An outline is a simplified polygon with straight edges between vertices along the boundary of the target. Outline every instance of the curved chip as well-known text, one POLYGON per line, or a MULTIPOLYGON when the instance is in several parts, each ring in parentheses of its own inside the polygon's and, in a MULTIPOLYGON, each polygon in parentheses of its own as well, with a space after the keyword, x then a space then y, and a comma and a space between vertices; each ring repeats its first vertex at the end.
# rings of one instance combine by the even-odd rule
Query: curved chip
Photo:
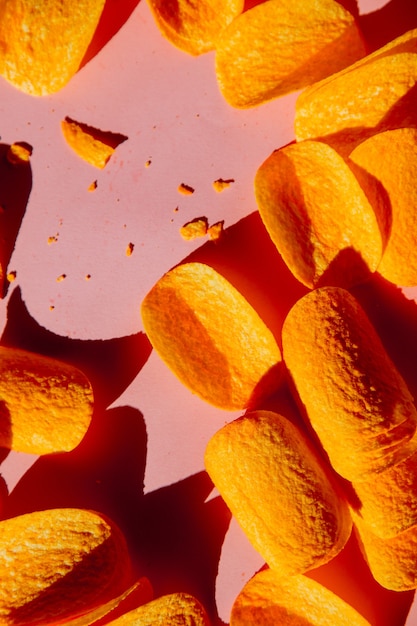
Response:
POLYGON ((364 557, 367 562, 373 576, 378 583, 384 588, 398 592, 417 589, 417 529, 416 525, 390 538, 382 538, 373 533, 366 523, 355 514, 353 515, 355 532, 364 557))
POLYGON ((350 535, 351 519, 347 504, 337 487, 330 469, 325 466, 303 433, 283 416, 269 411, 254 411, 226 425, 211 438, 207 446, 205 456, 205 467, 214 484, 251 543, 272 569, 284 576, 302 573, 328 562, 343 548, 350 535))
POLYGON ((376 180, 381 184, 388 208, 391 214, 391 223, 390 234, 378 271, 387 280, 401 286, 417 286, 417 217, 411 207, 417 206, 417 187, 415 183, 417 179, 417 128, 401 128, 374 135, 356 147, 350 155, 349 159, 365 173, 360 179, 365 191, 374 185, 376 180))
POLYGON ((194 55, 198 55, 213 49, 220 32, 242 12, 244 5, 244 0, 207 0, 196 2, 190 2, 190 0, 148 0, 149 7, 161 32, 171 43, 184 51, 194 55))
POLYGON ((15 87, 33 96, 44 96, 58 91, 65 86, 78 70, 95 31, 104 7, 105 0, 41 0, 2 0, 1 5, 0 36, 0 74, 15 87))
POLYGON ((30 626, 60 623, 108 602, 123 592, 128 585, 131 575, 131 565, 124 537, 116 525, 102 515, 88 510, 63 508, 35 512, 0 521, 0 553, 2 557, 0 567, 0 621, 2 625, 30 626))
POLYGON ((412 396, 403 379, 388 355, 376 331, 357 301, 347 290, 336 287, 322 287, 307 294, 293 306, 284 322, 282 331, 283 357, 307 420, 317 435, 335 470, 352 482, 366 480, 374 473, 380 472, 410 456, 417 450, 417 439, 416 435, 417 413, 412 396))
POLYGON ((103 169, 113 154, 117 146, 128 138, 121 134, 108 131, 102 131, 85 124, 78 122, 68 117, 61 122, 61 128, 65 139, 68 145, 85 161, 98 168, 103 169))
POLYGON ((281 355, 280 350, 271 332, 248 302, 227 280, 212 268, 202 263, 186 263, 171 270, 157 282, 142 302, 141 311, 144 328, 152 345, 174 374, 193 392, 209 403, 227 410, 240 410, 276 389, 281 379, 281 355))
POLYGON ((267 569, 259 572, 244 586, 233 604, 230 621, 230 626, 281 626, 370 626, 369 622, 344 600, 314 580, 306 576, 300 575, 283 578, 271 569, 267 569))
POLYGON ((354 147, 375 133, 407 126, 417 126, 417 28, 399 37, 380 49, 341 71, 305 89, 299 96, 296 103, 295 126, 295 134, 298 141, 309 139, 319 139, 333 146, 337 151, 346 156, 351 152, 354 147))
POLYGON ((324 143, 311 141, 289 145, 272 153, 258 169, 255 179, 255 192, 260 215, 273 241, 285 262, 296 278, 308 287, 312 288, 320 284, 334 284, 347 287, 366 280, 376 269, 381 259, 383 243, 388 234, 385 230, 384 216, 377 215, 351 170, 340 155, 324 143))
POLYGON ((335 0, 304 0, 300 2, 288 2, 284 0, 268 0, 244 12, 220 33, 216 46, 215 64, 218 83, 226 102, 237 108, 251 107, 307 86, 349 65, 366 54, 363 39, 354 17, 335 0))
POLYGON ((56 452, 71 451, 81 442, 91 422, 93 410, 93 394, 90 382, 82 372, 73 366, 48 357, 18 349, 0 346, 0 446, 20 452, 41 455, 56 452))
POLYGON ((210 626, 210 622, 206 611, 202 604, 194 597, 187 593, 176 592, 178 593, 167 594, 137 608, 108 623, 108 626, 165 626, 169 625, 176 626, 210 626))

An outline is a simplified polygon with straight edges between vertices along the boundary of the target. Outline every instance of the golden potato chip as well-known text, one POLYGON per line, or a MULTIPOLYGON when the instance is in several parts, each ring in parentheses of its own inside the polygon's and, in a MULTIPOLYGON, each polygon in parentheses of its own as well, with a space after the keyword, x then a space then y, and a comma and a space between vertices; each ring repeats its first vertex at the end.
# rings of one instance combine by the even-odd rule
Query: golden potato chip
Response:
POLYGON ((174 374, 194 393, 211 404, 227 410, 240 410, 276 389, 281 379, 281 357, 280 350, 271 332, 248 302, 223 276, 207 265, 200 263, 187 263, 178 266, 166 273, 154 286, 142 302, 141 313, 145 330, 152 345, 174 374))
POLYGON ((207 234, 208 226, 208 221, 206 217, 199 217, 201 218, 196 218, 184 224, 180 229, 180 233, 184 240, 193 240, 196 238, 203 237, 207 234))
POLYGON ((361 549, 375 580, 383 587, 397 592, 417 589, 417 524, 391 538, 382 538, 377 536, 359 516, 353 514, 355 532, 361 549))
POLYGON ((66 85, 79 68, 95 31, 106 0, 81 0, 74 2, 67 0, 2 0, 1 5, 0 36, 0 74, 15 87, 31 95, 42 96, 56 92, 66 85))
POLYGON ((18 349, 1 346, 0 351, 0 446, 18 451, 38 455, 72 450, 80 443, 90 424, 93 411, 93 394, 90 382, 82 372, 73 366, 48 357, 18 349))
POLYGON ((298 141, 309 139, 319 139, 327 142, 346 157, 354 147, 375 133, 406 126, 417 126, 417 28, 397 38, 385 46, 341 71, 305 89, 299 96, 296 103, 295 132, 298 141))
POLYGON ((352 484, 356 500, 352 503, 352 508, 374 534, 382 538, 390 538, 417 524, 417 452, 408 458, 378 474, 377 481, 375 477, 352 484))
POLYGON ((242 12, 244 5, 244 0, 206 0, 192 3, 188 0, 148 0, 149 7, 161 32, 171 43, 184 51, 194 55, 198 55, 214 49, 216 40, 220 32, 238 15, 242 12))
POLYGON ((282 331, 283 357, 308 422, 316 433, 335 470, 352 482, 366 480, 375 472, 379 472, 412 455, 417 449, 416 425, 417 413, 412 396, 400 374, 391 360, 373 326, 355 298, 346 290, 336 287, 322 287, 307 294, 293 306, 284 322, 282 331))
POLYGON ((94 166, 101 169, 105 167, 118 145, 127 139, 126 136, 108 131, 102 131, 67 117, 61 123, 61 128, 65 139, 68 145, 84 160, 94 166))
POLYGON ((271 569, 267 569, 259 572, 246 583, 233 604, 230 621, 230 626, 356 626, 371 626, 367 620, 341 598, 314 580, 306 576, 300 575, 283 578, 271 569))
POLYGON ((13 165, 27 164, 30 162, 30 158, 32 154, 33 148, 28 144, 24 142, 15 142, 9 146, 6 155, 7 161, 13 165))
POLYGON ((377 267, 381 259, 383 240, 388 234, 384 229, 383 216, 379 219, 351 170, 340 155, 330 147, 320 142, 308 141, 289 145, 272 153, 258 169, 255 179, 255 194, 261 218, 283 259, 296 278, 311 289, 320 284, 334 284, 347 287, 367 279, 377 267))
POLYGON ((337 487, 330 470, 322 461, 304 434, 285 417, 269 411, 254 411, 228 424, 214 434, 207 446, 205 456, 205 467, 213 482, 251 543, 270 567, 284 576, 302 573, 330 561, 344 546, 351 533, 351 518, 347 504, 337 487))
POLYGON ((178 592, 162 596, 150 602, 130 611, 124 615, 108 623, 108 626, 210 626, 210 622, 206 611, 202 604, 194 597, 187 593, 178 592))
POLYGON ((365 191, 377 181, 381 184, 391 218, 390 234, 378 271, 386 279, 398 285, 417 286, 417 218, 411 207, 417 206, 417 128, 401 128, 374 135, 357 146, 350 155, 350 160, 362 170, 361 183, 365 191))
POLYGON ((337 71, 364 56, 366 52, 362 36, 354 17, 335 0, 305 0, 294 2, 283 0, 268 0, 244 12, 220 33, 216 46, 215 64, 218 83, 226 102, 237 108, 251 107, 311 84, 337 71))
POLYGON ((1 625, 28 626, 54 624, 80 615, 111 600, 123 592, 128 585, 131 575, 131 566, 125 540, 121 532, 114 523, 100 514, 88 510, 63 508, 35 512, 0 521, 0 553, 2 557, 0 567, 0 621, 1 625))

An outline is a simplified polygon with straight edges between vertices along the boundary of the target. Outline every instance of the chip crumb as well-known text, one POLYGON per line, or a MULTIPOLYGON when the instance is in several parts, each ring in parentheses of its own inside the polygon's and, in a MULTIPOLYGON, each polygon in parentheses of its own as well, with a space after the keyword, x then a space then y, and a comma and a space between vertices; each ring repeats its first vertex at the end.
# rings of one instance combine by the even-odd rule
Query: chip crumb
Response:
POLYGON ((178 187, 178 192, 184 195, 191 195, 195 192, 194 188, 184 183, 181 183, 178 187))
POLYGON ((224 221, 222 220, 215 223, 208 227, 207 232, 208 235, 211 240, 219 240, 223 233, 224 229, 224 221))
POLYGON ((213 187, 215 191, 219 193, 230 186, 231 184, 235 182, 234 179, 227 179, 219 178, 213 182, 213 187))
POLYGON ((7 281, 10 283, 15 281, 16 279, 17 273, 16 271, 12 271, 7 274, 7 281))
POLYGON ((33 148, 28 144, 24 142, 17 142, 10 145, 7 151, 6 157, 9 162, 13 165, 17 165, 22 164, 29 163, 33 148))
POLYGON ((61 275, 57 277, 56 281, 58 282, 62 282, 66 278, 66 274, 61 274, 61 275))
POLYGON ((54 305, 50 305, 49 308, 50 311, 52 311, 56 308, 55 307, 54 305))
POLYGON ((98 184, 97 180, 95 180, 89 185, 88 190, 90 192, 96 191, 98 184))
POLYGON ((87 281, 89 281, 91 278, 91 274, 86 274, 85 279, 87 281))
POLYGON ((58 233, 54 234, 56 235, 49 236, 47 241, 48 245, 53 244, 51 243, 56 243, 58 240, 58 233))
POLYGON ((149 168, 152 163, 151 159, 150 158, 146 160, 145 165, 146 168, 149 168))
POLYGON ((192 220, 184 224, 180 229, 180 233, 183 238, 184 239, 189 241, 200 237, 204 237, 208 231, 208 221, 206 217, 200 217, 192 220))
POLYGON ((130 242, 127 247, 126 250, 126 256, 131 256, 133 252, 134 248, 134 244, 131 242, 130 242))

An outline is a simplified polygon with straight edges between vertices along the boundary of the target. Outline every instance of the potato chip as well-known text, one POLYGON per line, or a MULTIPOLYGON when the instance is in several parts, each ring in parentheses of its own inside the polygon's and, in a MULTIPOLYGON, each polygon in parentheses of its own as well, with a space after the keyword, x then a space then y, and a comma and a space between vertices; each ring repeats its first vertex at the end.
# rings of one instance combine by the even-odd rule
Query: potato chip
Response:
POLYGON ((374 578, 382 587, 397 592, 417 589, 417 524, 391 538, 382 538, 373 533, 366 523, 355 514, 353 515, 355 531, 360 547, 374 578))
POLYGON ((1 5, 0 36, 0 74, 15 87, 33 96, 44 96, 58 91, 63 88, 78 70, 95 31, 104 7, 105 0, 81 0, 74 2, 67 0, 2 0, 1 5))
POLYGON ((334 284, 347 287, 366 280, 377 267, 381 259, 383 241, 389 234, 385 230, 383 215, 379 219, 355 177, 341 156, 325 144, 313 140, 289 145, 272 153, 258 169, 255 179, 255 192, 260 215, 273 241, 285 262, 296 278, 308 287, 312 288, 321 284, 334 284))
POLYGON ((90 382, 82 372, 73 366, 48 357, 18 349, 1 346, 0 351, 0 446, 18 451, 38 455, 72 450, 80 443, 90 424, 93 411, 93 394, 90 382))
POLYGON ((210 626, 210 622, 206 611, 202 604, 194 597, 187 593, 178 592, 162 596, 150 602, 130 611, 124 615, 108 623, 109 626, 210 626))
POLYGON ((350 160, 364 172, 360 179, 365 192, 378 181, 383 189, 383 193, 391 219, 390 234, 378 271, 385 279, 398 285, 417 286, 417 219, 411 207, 417 206, 417 128, 401 128, 374 135, 356 147, 350 155, 350 160))
POLYGON ((298 141, 309 139, 319 139, 327 142, 346 157, 354 147, 375 133, 406 126, 417 127, 417 29, 408 32, 347 68, 305 89, 299 96, 296 103, 295 132, 298 141))
POLYGON ((305 0, 294 2, 283 0, 268 0, 244 12, 220 33, 216 46, 215 64, 218 83, 226 102, 237 108, 251 107, 307 86, 331 74, 352 63, 366 54, 364 42, 354 17, 335 0, 305 0))
POLYGON ((256 312, 247 301, 223 276, 207 265, 200 263, 186 263, 171 270, 158 281, 143 300, 141 310, 144 328, 152 345, 174 374, 194 393, 209 403, 227 410, 240 410, 276 390, 281 380, 281 353, 274 337, 256 312))
POLYGON ((208 222, 207 218, 203 216, 203 217, 196 218, 184 224, 180 229, 180 233, 183 239, 188 241, 193 240, 200 237, 204 237, 207 233, 208 227, 208 222))
POLYGON ((251 543, 270 567, 285 577, 304 572, 330 561, 344 546, 350 535, 351 519, 347 504, 337 487, 330 470, 322 461, 304 434, 285 417, 269 411, 254 411, 228 424, 214 434, 207 446, 205 456, 205 467, 213 482, 251 543))
POLYGON ((220 32, 237 16, 242 12, 244 5, 244 0, 206 0, 198 2, 190 2, 190 0, 148 0, 149 7, 161 32, 171 43, 189 54, 198 55, 214 49, 216 40, 220 32))
POLYGON ((76 617, 115 598, 125 590, 131 578, 131 565, 124 537, 116 525, 102 515, 88 510, 63 508, 35 512, 0 521, 0 551, 2 558, 0 569, 0 621, 1 625, 28 626, 53 624, 76 617))
POLYGON ((283 578, 271 569, 267 569, 259 572, 246 583, 233 604, 229 626, 371 626, 367 620, 363 617, 351 606, 338 596, 319 583, 306 576, 300 575, 283 578))
POLYGON ((307 294, 293 306, 284 322, 282 331, 283 357, 307 420, 317 435, 335 470, 345 478, 353 482, 369 479, 374 472, 380 472, 410 456, 417 450, 417 439, 416 435, 417 413, 412 396, 400 374, 391 360, 373 326, 355 298, 346 290, 336 287, 322 287, 307 294))
POLYGON ((67 143, 83 160, 100 169, 104 168, 115 151, 116 147, 128 138, 126 136, 108 131, 102 131, 67 117, 61 123, 61 128, 65 139, 67 143))

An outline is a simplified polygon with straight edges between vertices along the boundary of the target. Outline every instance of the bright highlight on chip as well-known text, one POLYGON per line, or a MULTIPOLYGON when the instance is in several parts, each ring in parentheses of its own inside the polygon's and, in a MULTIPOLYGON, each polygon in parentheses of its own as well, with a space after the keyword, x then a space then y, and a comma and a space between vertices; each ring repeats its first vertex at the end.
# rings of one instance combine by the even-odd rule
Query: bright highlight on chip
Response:
POLYGON ((351 64, 366 54, 364 42, 355 18, 335 0, 300 0, 296 2, 285 0, 268 0, 244 12, 220 33, 216 46, 215 66, 217 79, 221 92, 228 103, 237 108, 249 108, 305 87, 351 64))
POLYGON ((248 302, 223 276, 207 265, 200 263, 186 263, 171 270, 158 281, 143 300, 141 311, 144 328, 152 345, 174 374, 194 393, 211 404, 227 410, 240 410, 276 390, 281 381, 281 357, 280 350, 271 332, 248 302))
POLYGON ((384 215, 377 215, 351 170, 340 155, 327 145, 317 141, 308 141, 289 145, 272 153, 258 169, 255 179, 255 192, 260 215, 274 243, 288 267, 297 279, 310 288, 326 283, 348 287, 364 281, 376 270, 381 258, 384 241, 388 236, 384 215))

